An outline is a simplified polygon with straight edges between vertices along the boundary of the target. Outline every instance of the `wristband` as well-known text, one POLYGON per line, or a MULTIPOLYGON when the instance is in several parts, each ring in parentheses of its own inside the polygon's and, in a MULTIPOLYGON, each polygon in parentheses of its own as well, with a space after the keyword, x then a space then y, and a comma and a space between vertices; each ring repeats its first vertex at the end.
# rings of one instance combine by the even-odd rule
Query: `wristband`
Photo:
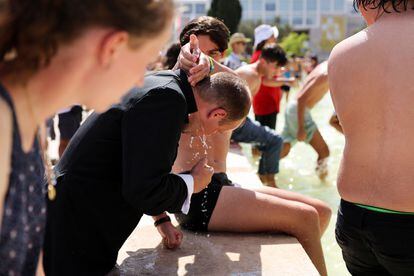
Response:
POLYGON ((213 73, 214 69, 215 69, 214 64, 213 58, 209 57, 210 67, 209 75, 211 75, 213 73))
POLYGON ((163 217, 155 221, 154 224, 155 227, 159 226, 159 225, 164 223, 166 222, 170 222, 171 220, 169 216, 164 216, 166 217, 163 217))

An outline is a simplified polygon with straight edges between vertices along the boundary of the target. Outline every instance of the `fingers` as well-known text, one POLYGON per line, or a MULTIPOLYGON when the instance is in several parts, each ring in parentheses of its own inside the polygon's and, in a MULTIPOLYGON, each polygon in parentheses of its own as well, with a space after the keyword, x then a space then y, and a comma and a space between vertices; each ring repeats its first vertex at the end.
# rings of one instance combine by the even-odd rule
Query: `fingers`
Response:
POLYGON ((198 50, 199 48, 199 43, 196 35, 192 34, 190 36, 190 49, 193 50, 198 50))

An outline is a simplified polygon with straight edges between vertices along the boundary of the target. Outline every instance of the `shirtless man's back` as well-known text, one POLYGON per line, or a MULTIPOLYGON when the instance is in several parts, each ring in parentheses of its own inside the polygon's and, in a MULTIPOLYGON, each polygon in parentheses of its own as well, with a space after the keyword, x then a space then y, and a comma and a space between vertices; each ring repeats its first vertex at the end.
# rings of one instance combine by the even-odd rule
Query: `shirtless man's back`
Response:
POLYGON ((414 109, 414 87, 412 83, 414 60, 414 9, 414 1, 382 1, 390 13, 384 12, 382 6, 376 8, 367 1, 363 1, 367 8, 358 7, 370 27, 341 43, 333 50, 329 63, 329 78, 332 97, 346 139, 346 143, 339 173, 337 185, 342 199, 337 228, 337 239, 343 250, 344 258, 351 273, 382 273, 386 272, 397 275, 414 275, 414 258, 412 252, 414 242, 412 235, 414 228, 414 109), (354 225, 365 225, 363 230, 368 231, 372 240, 354 232, 362 230, 354 225), (395 5, 400 12, 394 10, 390 2, 406 2, 409 8, 405 11, 403 5, 395 5), (353 244, 363 244, 368 243, 374 246, 365 252, 363 246, 356 250, 353 244), (349 241, 358 236, 363 240, 349 241))

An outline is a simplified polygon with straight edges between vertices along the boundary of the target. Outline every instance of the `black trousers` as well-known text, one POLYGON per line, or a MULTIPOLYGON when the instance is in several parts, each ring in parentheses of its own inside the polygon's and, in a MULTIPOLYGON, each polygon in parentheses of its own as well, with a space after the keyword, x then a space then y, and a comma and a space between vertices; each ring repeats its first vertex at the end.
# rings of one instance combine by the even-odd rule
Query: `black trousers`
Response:
POLYGON ((255 119, 263 126, 266 126, 272 129, 275 129, 276 125, 277 117, 278 113, 276 112, 273 113, 265 115, 255 115, 255 119))
POLYGON ((391 214, 368 210, 346 201, 341 200, 335 232, 337 241, 342 250, 343 257, 346 263, 347 268, 352 275, 395 275, 402 276, 414 275, 414 215, 396 214, 391 214))

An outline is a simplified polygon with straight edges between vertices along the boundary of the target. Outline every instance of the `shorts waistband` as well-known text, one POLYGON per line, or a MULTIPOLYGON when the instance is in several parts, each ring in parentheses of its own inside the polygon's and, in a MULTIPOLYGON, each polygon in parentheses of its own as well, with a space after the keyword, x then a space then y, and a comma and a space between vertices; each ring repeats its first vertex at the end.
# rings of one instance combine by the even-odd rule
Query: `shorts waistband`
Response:
POLYGON ((376 212, 382 213, 393 214, 407 215, 411 215, 414 216, 414 212, 405 212, 397 211, 389 209, 378 207, 367 205, 354 203, 354 205, 355 205, 362 208, 376 212))
POLYGON ((357 203, 349 202, 345 200, 341 199, 341 205, 344 205, 349 207, 353 206, 354 207, 364 208, 363 209, 378 213, 387 214, 406 215, 414 216, 414 212, 405 212, 388 209, 379 207, 362 204, 357 203))

